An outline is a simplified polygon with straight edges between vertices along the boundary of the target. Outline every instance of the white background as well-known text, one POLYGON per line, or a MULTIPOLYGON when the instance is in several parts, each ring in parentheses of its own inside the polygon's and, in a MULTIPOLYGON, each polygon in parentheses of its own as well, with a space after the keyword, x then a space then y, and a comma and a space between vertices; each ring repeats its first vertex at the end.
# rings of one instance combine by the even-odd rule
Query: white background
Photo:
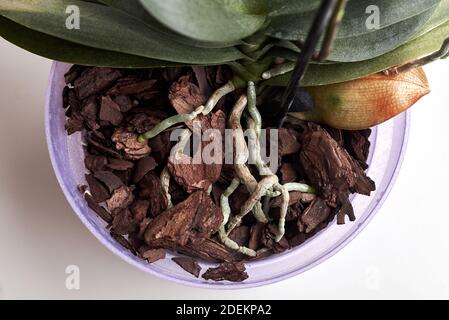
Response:
POLYGON ((375 298, 449 298, 449 61, 433 63, 427 70, 433 92, 413 107, 409 145, 399 177, 390 195, 379 213, 358 237, 331 259, 303 274, 282 282, 264 287, 234 291, 213 291, 182 286, 149 275, 125 263, 102 246, 81 223, 72 211, 59 188, 51 167, 44 135, 44 96, 51 62, 21 50, 0 39, 0 288, 0 299, 29 298, 51 298, 74 299, 88 298, 163 299, 277 299, 354 298, 358 299, 375 298), (81 287, 79 291, 70 291, 65 288, 65 267, 72 264, 79 265, 81 272, 81 287))

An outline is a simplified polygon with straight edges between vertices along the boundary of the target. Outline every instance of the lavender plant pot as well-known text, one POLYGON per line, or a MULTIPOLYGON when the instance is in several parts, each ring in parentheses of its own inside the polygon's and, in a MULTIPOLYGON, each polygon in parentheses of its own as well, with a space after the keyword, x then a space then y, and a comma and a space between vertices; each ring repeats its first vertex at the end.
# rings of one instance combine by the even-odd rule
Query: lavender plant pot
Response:
MULTIPOLYGON (((334 255, 353 239, 370 221, 379 210, 392 187, 399 171, 407 143, 409 124, 409 115, 404 113, 385 123, 374 128, 371 138, 368 175, 376 182, 377 190, 369 197, 357 195, 352 198, 357 220, 353 223, 338 225, 334 222, 314 237, 302 245, 286 252, 258 261, 245 264, 250 278, 241 283, 221 282, 213 282, 195 278, 180 268, 170 259, 171 254, 164 260, 150 264, 133 255, 114 240, 106 229, 104 221, 88 208, 83 198, 77 189, 78 185, 85 184, 85 173, 83 149, 81 143, 81 133, 67 136, 64 127, 65 118, 62 103, 62 91, 65 85, 63 76, 71 65, 55 62, 51 70, 47 95, 45 115, 46 136, 51 159, 57 179, 68 201, 79 218, 100 242, 115 254, 130 264, 144 271, 161 278, 192 286, 215 289, 233 289, 260 286, 280 281, 297 275, 319 264, 334 255)), ((201 263, 203 269, 211 265, 206 263, 201 263)))

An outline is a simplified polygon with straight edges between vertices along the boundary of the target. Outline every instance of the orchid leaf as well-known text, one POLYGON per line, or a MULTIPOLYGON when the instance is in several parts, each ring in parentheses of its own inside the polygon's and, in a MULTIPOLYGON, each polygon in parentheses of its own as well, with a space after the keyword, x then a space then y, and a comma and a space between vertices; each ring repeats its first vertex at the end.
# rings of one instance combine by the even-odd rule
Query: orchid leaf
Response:
POLYGON ((427 23, 421 28, 420 32, 416 34, 413 38, 413 39, 418 37, 445 23, 445 22, 449 21, 449 0, 441 0, 440 3, 427 23))
POLYGON ((29 29, 12 21, 0 16, 0 36, 14 44, 30 52, 50 59, 75 64, 95 66, 104 66, 122 68, 143 68, 171 66, 176 66, 180 64, 170 62, 157 60, 136 56, 105 50, 92 48, 61 39, 29 29))
MULTIPOLYGON (((439 51, 443 43, 449 36, 449 21, 429 32, 405 44, 391 52, 376 58, 365 61, 349 63, 320 64, 314 64, 310 65, 303 82, 304 86, 312 86, 343 82, 355 79, 379 72, 392 67, 398 66, 439 51)), ((271 79, 266 82, 267 85, 280 86, 286 86, 292 74, 288 73, 271 79)))
MULTIPOLYGON (((329 60, 344 62, 351 62, 369 59, 382 55, 398 47, 418 33, 429 21, 441 0, 349 0, 344 18, 338 32, 329 60), (370 5, 379 8, 380 20, 379 28, 373 29, 367 27, 367 21, 370 15, 366 10, 370 5)), ((270 24, 267 29, 267 34, 273 37, 290 40, 300 40, 306 37, 316 13, 316 5, 303 5, 291 11, 285 10, 278 10, 270 15, 274 15, 270 24)))
POLYGON ((209 48, 216 48, 231 47, 240 43, 240 41, 227 42, 223 42, 209 41, 210 42, 196 40, 186 36, 184 36, 174 32, 167 27, 162 24, 146 11, 142 4, 138 1, 122 0, 101 0, 98 2, 123 11, 137 18, 146 24, 153 29, 165 35, 171 39, 180 43, 186 44, 191 46, 209 48))
POLYGON ((266 0, 229 0, 225 1, 219 0, 162 0, 139 0, 144 6, 156 19, 169 28, 181 34, 200 41, 227 42, 238 41, 258 31, 265 24, 267 7, 266 9, 266 0))
POLYGON ((159 60, 191 64, 217 64, 235 60, 244 56, 235 48, 222 48, 218 49, 193 47, 172 40, 155 30, 150 28, 143 22, 120 10, 99 4, 77 0, 11 0, 0 2, 0 14, 7 18, 36 31, 69 41, 94 48, 118 52, 159 60), (80 29, 68 29, 65 24, 67 17, 66 8, 71 5, 79 6, 81 17, 80 29))
POLYGON ((290 0, 270 0, 268 3, 269 16, 273 18, 280 17, 287 15, 294 15, 300 13, 313 11, 319 8, 321 0, 310 0, 306 1, 290 0))

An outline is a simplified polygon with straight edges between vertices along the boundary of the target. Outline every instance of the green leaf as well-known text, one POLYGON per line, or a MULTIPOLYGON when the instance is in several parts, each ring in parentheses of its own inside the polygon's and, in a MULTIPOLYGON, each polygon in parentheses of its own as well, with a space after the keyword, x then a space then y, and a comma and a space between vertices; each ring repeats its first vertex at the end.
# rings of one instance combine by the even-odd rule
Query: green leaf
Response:
POLYGON ((414 38, 418 37, 443 24, 448 21, 449 21, 449 0, 441 0, 440 3, 434 12, 432 16, 425 25, 421 28, 420 32, 415 35, 414 38))
POLYGON ((72 42, 95 48, 135 55, 153 59, 190 64, 217 64, 235 60, 244 57, 236 48, 224 48, 218 49, 198 48, 179 43, 150 28, 143 22, 119 10, 94 3, 77 0, 11 0, 0 2, 0 14, 28 28, 72 42), (73 30, 66 28, 66 20, 68 16, 65 9, 70 5, 75 5, 80 8, 81 18, 81 28, 73 30))
POLYGON ((266 11, 265 0, 229 0, 225 1, 221 0, 155 0, 139 0, 153 16, 164 25, 180 34, 202 41, 225 42, 237 41, 249 36, 257 31, 264 25, 266 17, 266 11))
MULTIPOLYGON (((441 0, 397 0, 393 1, 387 0, 350 0, 347 6, 345 16, 339 29, 329 60, 344 62, 360 61, 373 58, 386 53, 398 47, 411 38, 420 31, 432 15, 441 0), (381 21, 380 29, 369 30, 366 26, 366 22, 370 14, 366 14, 366 8, 371 5, 375 5, 379 8, 381 21)), ((296 40, 305 38, 316 14, 316 8, 304 6, 292 13, 285 10, 274 17, 267 30, 268 35, 278 38, 296 40)))
POLYGON ((435 7, 434 7, 417 15, 376 31, 349 37, 341 38, 337 38, 328 59, 333 61, 346 62, 352 62, 365 60, 377 57, 389 52, 397 48, 412 38, 429 19, 433 14, 435 7))
MULTIPOLYGON (((389 68, 402 65, 408 62, 412 61, 439 51, 445 39, 449 38, 449 22, 446 22, 429 32, 421 36, 382 56, 369 60, 358 62, 342 63, 326 64, 320 65, 316 64, 310 65, 303 82, 304 86, 312 86, 321 85, 344 82, 382 71, 389 68)), ((279 86, 286 86, 291 76, 291 72, 286 74, 266 81, 266 85, 279 86)))
POLYGON ((88 47, 47 35, 27 28, 10 20, 0 16, 0 36, 14 44, 30 52, 53 60, 62 61, 75 64, 97 66, 124 68, 142 68, 172 66, 176 66, 180 64, 170 62, 150 59, 126 54, 88 47))
POLYGON ((269 16, 274 18, 276 17, 288 15, 294 15, 300 13, 312 11, 317 9, 320 5, 320 0, 310 0, 306 1, 290 0, 270 0, 268 3, 269 16))
POLYGON ((226 42, 209 42, 196 40, 176 33, 166 27, 157 20, 151 15, 147 12, 140 2, 136 1, 122 0, 100 0, 99 2, 114 8, 116 8, 125 12, 144 22, 146 24, 151 28, 157 31, 175 41, 192 46, 198 47, 211 48, 218 48, 231 47, 240 44, 240 41, 226 42))
MULTIPOLYGON (((289 47, 277 44, 267 52, 265 56, 266 56, 274 58, 283 58, 289 61, 296 61, 299 55, 299 52, 295 49, 293 49, 289 47)), ((331 61, 325 60, 327 61, 311 61, 311 64, 333 64, 338 63, 340 62, 331 61)))

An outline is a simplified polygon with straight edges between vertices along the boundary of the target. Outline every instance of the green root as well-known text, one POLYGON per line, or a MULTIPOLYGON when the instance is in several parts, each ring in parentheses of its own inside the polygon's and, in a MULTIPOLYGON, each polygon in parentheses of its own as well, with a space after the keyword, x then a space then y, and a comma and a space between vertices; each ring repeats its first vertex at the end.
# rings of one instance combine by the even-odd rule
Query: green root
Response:
POLYGON ((260 181, 254 191, 250 196, 248 200, 242 206, 239 214, 234 217, 228 224, 228 231, 227 229, 228 234, 236 227, 240 224, 243 218, 254 208, 256 204, 260 204, 261 198, 266 194, 267 190, 271 188, 274 185, 278 183, 278 177, 274 175, 263 178, 261 181, 260 181))
MULTIPOLYGON (((247 147, 244 136, 243 129, 241 125, 241 117, 248 101, 246 96, 242 95, 235 104, 230 115, 228 126, 234 130, 234 137, 236 150, 244 150, 244 152, 236 152, 234 159, 234 171, 239 179, 247 188, 251 194, 257 187, 257 181, 251 173, 248 167, 245 163, 248 157, 247 154, 247 147)), ((264 223, 268 222, 260 203, 259 203, 254 206, 253 215, 258 221, 264 223)))
MULTIPOLYGON (((181 134, 179 142, 172 148, 170 155, 172 157, 174 157, 174 160, 178 159, 182 153, 191 136, 191 131, 188 129, 184 129, 181 134)), ((171 200, 171 196, 169 192, 170 180, 171 176, 167 165, 162 171, 160 177, 161 184, 162 190, 167 200, 167 208, 169 209, 173 207, 173 204, 171 200)))
POLYGON ((220 201, 221 208, 223 216, 223 221, 220 227, 218 235, 221 242, 227 247, 234 250, 241 252, 241 253, 252 257, 256 256, 256 252, 253 250, 243 246, 240 246, 234 241, 228 237, 228 233, 226 232, 225 227, 229 219, 231 211, 229 203, 229 198, 232 193, 236 190, 240 183, 239 179, 233 179, 231 183, 221 196, 220 201))
POLYGON ((248 81, 248 88, 247 92, 248 98, 248 104, 247 108, 249 113, 251 117, 254 122, 254 129, 256 133, 256 138, 259 139, 260 137, 262 126, 262 119, 261 115, 258 110, 256 104, 256 89, 254 83, 250 81, 249 83, 248 81))
POLYGON ((229 81, 228 83, 214 92, 205 105, 202 114, 205 115, 209 114, 213 109, 221 98, 228 94, 232 92, 236 89, 232 81, 229 81))
POLYGON ((261 133, 260 129, 258 132, 258 130, 257 123, 255 122, 253 118, 249 117, 247 119, 247 125, 250 130, 252 130, 253 136, 254 141, 255 141, 253 153, 255 164, 259 171, 260 175, 265 176, 269 175, 273 175, 273 173, 267 166, 263 161, 261 157, 261 151, 259 138, 261 133))
POLYGON ((278 242, 281 240, 285 233, 285 221, 288 209, 289 201, 289 193, 287 189, 283 186, 278 183, 274 185, 274 189, 279 192, 281 193, 282 198, 282 202, 281 207, 280 216, 278 224, 278 232, 276 236, 275 241, 278 242))
POLYGON ((235 90, 234 84, 230 81, 225 85, 214 92, 209 99, 205 105, 197 107, 194 111, 188 114, 178 114, 164 120, 150 130, 142 134, 138 138, 139 143, 144 143, 151 139, 155 137, 167 129, 175 125, 187 122, 194 120, 197 116, 201 114, 206 115, 210 113, 216 105, 220 99, 229 93, 235 90))
POLYGON ((295 66, 295 62, 286 62, 286 63, 279 65, 267 71, 266 71, 262 74, 262 78, 265 80, 271 79, 271 78, 285 74, 292 71, 293 70, 295 66))
POLYGON ((155 137, 167 129, 177 124, 183 123, 194 120, 197 116, 203 112, 205 106, 200 106, 192 112, 188 114, 178 114, 169 118, 165 119, 149 131, 142 134, 137 138, 140 143, 144 143, 151 139, 155 137))
MULTIPOLYGON (((307 184, 301 183, 297 183, 293 182, 291 183, 287 183, 283 185, 289 193, 290 192, 298 192, 315 194, 316 192, 315 188, 307 184)), ((266 196, 270 198, 272 198, 280 196, 282 194, 279 192, 267 192, 266 196)))

